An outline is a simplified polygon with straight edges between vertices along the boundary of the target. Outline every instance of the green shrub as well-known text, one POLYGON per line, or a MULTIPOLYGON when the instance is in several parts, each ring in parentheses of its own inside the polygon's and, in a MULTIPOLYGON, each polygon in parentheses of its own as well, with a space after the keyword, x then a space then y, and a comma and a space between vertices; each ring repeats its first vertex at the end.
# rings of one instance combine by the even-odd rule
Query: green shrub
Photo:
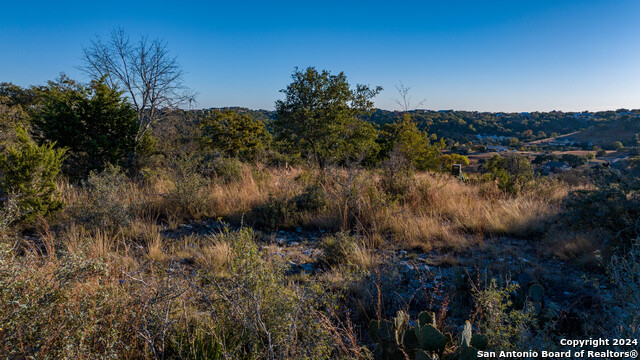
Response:
POLYGON ((382 163, 382 175, 380 179, 380 185, 382 190, 386 193, 394 200, 398 200, 402 199, 416 187, 416 182, 412 165, 408 163, 408 160, 397 151, 392 151, 387 160, 382 163))
POLYGON ((0 317, 2 321, 0 328, 0 353, 10 359, 40 358, 45 359, 74 358, 121 358, 144 357, 144 344, 136 334, 140 307, 131 302, 131 296, 125 287, 119 286, 109 278, 109 268, 105 263, 88 258, 81 253, 62 255, 58 258, 42 258, 30 253, 19 257, 14 254, 7 243, 0 242, 0 317))
POLYGON ((573 167, 578 167, 582 165, 588 164, 588 160, 586 156, 570 154, 565 154, 560 157, 560 161, 566 162, 568 164, 573 167))
POLYGON ((91 172, 88 178, 84 183, 85 189, 89 197, 88 202, 79 204, 72 210, 75 216, 94 227, 105 228, 116 228, 120 226, 125 226, 131 219, 131 205, 128 201, 127 197, 129 180, 118 166, 108 164, 106 168, 100 172, 91 172))
POLYGON ((31 140, 26 130, 21 127, 16 127, 17 143, 7 147, 6 152, 0 156, 0 171, 2 176, 1 181, 2 192, 15 195, 21 214, 19 219, 26 223, 30 222, 40 216, 45 216, 53 213, 61 209, 63 205, 56 191, 54 180, 60 171, 65 155, 65 149, 54 149, 54 143, 39 145, 31 140))
POLYGON ((510 153, 504 156, 496 154, 487 162, 486 167, 497 181, 498 186, 501 190, 511 194, 517 194, 527 185, 532 181, 534 177, 533 168, 528 157, 510 153))
POLYGON ((321 185, 316 183, 305 188, 302 193, 292 198, 271 198, 263 204, 253 209, 253 214, 259 223, 268 227, 273 228, 295 224, 299 219, 301 214, 305 212, 310 213, 316 212, 325 209, 328 205, 328 200, 324 189, 321 185))
POLYGON ((324 253, 323 257, 323 261, 329 265, 348 264, 354 263, 354 257, 359 244, 358 245, 359 239, 344 232, 340 232, 334 236, 328 236, 322 239, 320 246, 324 253))
POLYGON ((212 307, 212 315, 218 324, 223 324, 219 338, 241 338, 240 342, 235 343, 235 348, 226 350, 229 358, 257 359, 273 358, 290 359, 331 359, 332 342, 329 333, 321 326, 317 316, 320 311, 334 307, 335 297, 311 284, 289 284, 286 274, 288 267, 284 262, 267 261, 261 256, 260 247, 255 241, 253 232, 246 228, 239 231, 222 233, 218 240, 229 242, 231 249, 228 265, 229 275, 225 278, 208 278, 215 286, 210 287, 213 293, 211 298, 219 299, 212 307))
POLYGON ((208 182, 196 169, 196 164, 195 159, 183 157, 183 158, 175 161, 171 171, 173 186, 166 195, 167 200, 175 212, 183 216, 193 218, 198 218, 203 215, 203 210, 206 205, 206 199, 203 193, 204 188, 207 186, 208 182))
POLYGON ((233 158, 217 157, 213 162, 213 168, 215 177, 222 183, 229 183, 237 181, 241 179, 244 171, 244 164, 237 158, 233 158))
POLYGON ((259 224, 274 229, 280 226, 287 226, 292 218, 293 219, 295 215, 295 203, 288 199, 274 198, 272 196, 269 200, 253 209, 252 213, 256 220, 259 224))
POLYGON ((106 79, 94 80, 87 86, 82 85, 63 75, 57 82, 49 82, 48 86, 42 90, 43 102, 42 107, 34 121, 36 126, 45 140, 56 141, 59 146, 67 147, 70 155, 64 171, 74 177, 84 178, 92 171, 100 171, 109 163, 123 166, 129 164, 130 156, 134 153, 139 125, 136 118, 136 111, 125 99, 122 91, 110 88, 106 83, 106 79))
POLYGON ((316 183, 316 184, 311 185, 304 189, 303 192, 294 198, 295 207, 296 211, 301 212, 301 211, 314 212, 322 210, 328 206, 328 201, 326 197, 326 193, 321 185, 316 183))
POLYGON ((231 110, 226 110, 222 112, 216 110, 206 115, 200 126, 202 134, 201 142, 203 146, 219 151, 226 156, 233 157, 239 157, 245 160, 254 160, 260 152, 264 151, 270 141, 270 135, 266 130, 262 121, 256 120, 247 115, 231 110))
POLYGON ((515 293, 518 288, 516 285, 512 285, 504 287, 499 286, 496 280, 492 280, 485 289, 475 289, 474 295, 476 306, 479 312, 480 318, 480 330, 488 336, 490 348, 500 350, 515 350, 527 347, 522 345, 527 342, 530 335, 530 331, 533 325, 533 312, 525 310, 517 310, 512 307, 513 303, 510 299, 510 294, 515 293))
MULTIPOLYGON (((208 152, 187 160, 192 164, 192 165, 203 177, 214 178, 221 184, 226 184, 238 181, 242 178, 245 168, 244 163, 237 158, 233 157, 225 157, 218 154, 208 152)), ((185 161, 184 158, 178 161, 185 161)))

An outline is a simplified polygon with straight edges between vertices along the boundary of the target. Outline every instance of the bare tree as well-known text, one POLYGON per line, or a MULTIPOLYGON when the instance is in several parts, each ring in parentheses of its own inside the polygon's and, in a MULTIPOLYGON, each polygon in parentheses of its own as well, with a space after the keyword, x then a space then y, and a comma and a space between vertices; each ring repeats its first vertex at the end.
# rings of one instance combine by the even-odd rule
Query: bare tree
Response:
POLYGON ((121 27, 112 31, 109 39, 104 42, 98 36, 92 41, 90 46, 83 48, 83 56, 84 66, 80 68, 94 78, 106 77, 111 86, 124 90, 126 95, 137 110, 139 125, 138 141, 153 123, 161 119, 169 110, 195 102, 195 93, 191 91, 184 85, 183 78, 184 72, 176 58, 171 56, 168 50, 166 41, 159 39, 150 40, 146 35, 133 43, 121 27))
POLYGON ((406 112, 411 110, 415 110, 426 102, 426 98, 422 100, 416 105, 412 107, 410 102, 411 98, 409 95, 410 88, 405 86, 401 81, 400 84, 396 86, 398 92, 400 97, 398 98, 393 98, 394 102, 396 102, 400 107, 402 112, 406 112))

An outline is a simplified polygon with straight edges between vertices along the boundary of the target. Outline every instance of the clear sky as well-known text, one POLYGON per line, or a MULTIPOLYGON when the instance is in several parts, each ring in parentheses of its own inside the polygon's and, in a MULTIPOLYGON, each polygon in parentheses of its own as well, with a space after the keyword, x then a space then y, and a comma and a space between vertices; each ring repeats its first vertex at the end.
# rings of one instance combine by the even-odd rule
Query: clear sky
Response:
POLYGON ((101 1, 3 1, 0 7, 0 80, 24 86, 44 83, 64 72, 76 79, 87 80, 80 71, 82 47, 98 34, 105 38, 114 27, 122 27, 133 38, 143 35, 164 38, 187 73, 185 78, 187 85, 198 92, 198 107, 244 106, 251 108, 273 109, 275 101, 283 96, 279 91, 289 83, 294 67, 313 66, 335 72, 344 71, 350 82, 384 86, 384 90, 376 99, 376 107, 395 110, 396 85, 401 81, 408 87, 415 104, 426 97, 424 108, 490 111, 571 111, 640 108, 640 0, 521 0, 499 1, 462 0, 414 1, 267 1, 101 1))

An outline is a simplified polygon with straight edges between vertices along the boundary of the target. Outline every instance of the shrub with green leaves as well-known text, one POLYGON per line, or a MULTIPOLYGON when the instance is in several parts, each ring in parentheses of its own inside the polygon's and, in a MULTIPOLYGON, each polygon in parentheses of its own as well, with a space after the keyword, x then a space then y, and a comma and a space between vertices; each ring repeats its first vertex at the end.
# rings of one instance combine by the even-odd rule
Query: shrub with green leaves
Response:
POLYGON ((345 264, 352 264, 353 257, 359 241, 357 237, 348 234, 342 231, 334 236, 330 236, 323 238, 320 246, 324 252, 323 261, 330 265, 345 264))
POLYGON ((258 153, 266 148, 270 140, 270 135, 266 130, 263 122, 254 119, 248 115, 231 110, 227 110, 223 112, 217 111, 210 113, 202 120, 201 127, 202 136, 201 141, 204 146, 219 151, 227 156, 235 157, 239 157, 245 160, 251 160, 255 159, 258 153))
POLYGON ((16 127, 17 143, 7 147, 5 153, 0 156, 1 187, 4 194, 15 194, 21 214, 20 219, 27 223, 40 216, 45 216, 53 213, 61 209, 63 205, 56 191, 54 180, 60 171, 65 155, 65 149, 54 149, 55 143, 50 143, 39 145, 32 140, 25 129, 21 127, 16 127))
POLYGON ((383 150, 382 154, 386 156, 391 156, 396 153, 403 157, 409 164, 419 170, 440 170, 442 163, 442 156, 441 152, 445 145, 443 139, 437 140, 434 135, 430 136, 427 132, 420 130, 415 120, 412 119, 410 115, 406 114, 395 123, 386 125, 381 133, 381 139, 383 150), (432 144, 431 140, 434 140, 432 144))
POLYGON ((183 157, 176 160, 172 166, 171 177, 173 185, 166 195, 167 200, 170 204, 176 214, 180 214, 185 217, 198 218, 203 215, 202 211, 206 205, 206 199, 203 192, 208 182, 197 170, 197 163, 195 158, 183 157))
POLYGON ((312 284, 291 284, 285 275, 288 267, 283 261, 267 261, 262 257, 259 245, 255 241, 255 234, 249 229, 244 228, 238 231, 223 233, 218 239, 229 243, 231 250, 228 263, 229 275, 224 278, 205 276, 204 283, 214 283, 210 288, 212 292, 209 298, 218 300, 211 304, 211 313, 216 323, 222 325, 219 339, 239 338, 232 348, 225 348, 226 358, 259 359, 330 359, 333 346, 330 335, 319 323, 318 313, 335 306, 335 296, 312 284))
POLYGON ((75 209, 76 217, 96 227, 113 228, 126 225, 131 220, 130 205, 127 199, 128 190, 126 187, 129 181, 122 171, 120 167, 109 164, 102 172, 91 172, 87 180, 84 185, 89 195, 89 202, 78 205, 75 209))
POLYGON ((515 292, 519 288, 515 285, 511 285, 504 287, 499 285, 494 278, 485 289, 475 289, 475 301, 480 317, 480 330, 488 336, 489 347, 493 349, 508 350, 513 350, 527 347, 521 345, 527 342, 533 324, 534 312, 527 309, 521 310, 514 309, 510 294, 515 292))
POLYGON ((496 154, 486 163, 486 168, 497 181, 499 189, 511 194, 517 194, 527 185, 532 181, 534 177, 533 168, 529 159, 525 156, 510 153, 504 156, 496 154))
POLYGON ((35 119, 34 124, 45 140, 56 141, 59 146, 68 147, 70 156, 65 172, 72 176, 84 178, 93 170, 100 171, 109 163, 123 166, 127 164, 130 156, 134 153, 138 128, 135 109, 128 103, 121 92, 108 86, 105 79, 93 80, 88 87, 78 83, 63 75, 57 82, 52 82, 42 91, 43 97, 42 108, 35 119))
POLYGON ((55 258, 43 258, 34 253, 17 256, 7 242, 0 241, 0 337, 0 352, 4 358, 15 359, 40 358, 45 359, 68 358, 144 358, 144 344, 136 334, 139 321, 140 307, 131 301, 132 295, 126 289, 109 279, 109 267, 101 261, 89 258, 81 252, 73 254, 62 254, 55 258))

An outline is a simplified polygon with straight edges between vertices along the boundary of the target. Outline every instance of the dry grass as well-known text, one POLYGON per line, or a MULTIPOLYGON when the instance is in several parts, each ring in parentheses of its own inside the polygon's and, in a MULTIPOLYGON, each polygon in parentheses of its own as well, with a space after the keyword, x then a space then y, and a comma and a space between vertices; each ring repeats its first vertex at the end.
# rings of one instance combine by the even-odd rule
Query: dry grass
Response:
MULTIPOLYGON (((277 226, 301 226, 334 230, 356 230, 377 246, 381 244, 380 238, 390 238, 399 246, 429 250, 436 248, 461 249, 474 243, 478 235, 506 235, 522 237, 533 237, 545 232, 551 219, 557 215, 561 201, 568 193, 568 187, 555 184, 544 184, 515 196, 509 196, 499 191, 493 183, 466 184, 446 175, 427 173, 417 174, 409 191, 399 200, 393 200, 383 191, 379 172, 364 170, 359 171, 333 170, 322 174, 298 169, 262 169, 259 177, 247 168, 237 180, 226 184, 212 179, 191 188, 183 188, 181 194, 189 199, 193 197, 200 200, 181 201, 173 196, 177 180, 167 176, 158 176, 155 180, 142 183, 132 182, 127 184, 118 198, 123 209, 130 209, 133 220, 121 230, 128 239, 136 239, 148 249, 150 258, 164 259, 157 224, 163 223, 171 229, 183 223, 204 218, 222 218, 234 223, 250 223, 255 220, 253 210, 278 198, 288 201, 301 194, 309 183, 319 182, 328 203, 323 209, 295 210, 277 226)), ((86 204, 92 201, 91 194, 80 188, 63 185, 61 189, 65 200, 73 209, 75 204, 86 204)))
MULTIPOLYGON (((288 266, 272 247, 256 244, 253 232, 244 239, 225 231, 214 234, 200 232, 197 222, 207 218, 220 218, 235 224, 254 225, 258 216, 255 209, 270 204, 293 206, 282 225, 321 228, 341 233, 326 236, 322 241, 323 257, 311 259, 306 255, 305 262, 325 261, 329 266, 315 278, 326 289, 348 292, 357 299, 371 299, 368 292, 374 288, 356 279, 364 273, 371 273, 390 261, 387 252, 375 249, 385 247, 451 251, 435 260, 437 266, 457 266, 464 262, 459 252, 481 246, 486 235, 492 247, 508 251, 491 242, 501 235, 538 239, 549 233, 549 225, 557 216, 570 188, 556 183, 540 183, 516 196, 506 195, 490 182, 464 183, 445 175, 425 173, 415 175, 406 191, 400 195, 385 190, 383 173, 372 170, 348 171, 340 168, 322 173, 299 169, 263 169, 256 172, 247 167, 235 181, 227 182, 197 177, 177 190, 179 179, 170 174, 142 182, 130 180, 113 188, 105 187, 106 198, 99 199, 89 190, 60 183, 59 188, 68 207, 50 231, 43 225, 44 251, 27 255, 24 260, 39 267, 23 267, 14 259, 8 262, 18 281, 32 281, 34 304, 43 304, 53 289, 65 295, 60 301, 66 309, 87 314, 85 318, 65 317, 55 308, 36 308, 68 323, 69 329, 81 323, 100 324, 96 329, 116 328, 129 347, 141 357, 151 357, 164 351, 166 336, 172 336, 176 347, 184 341, 209 342, 193 329, 212 332, 212 324, 234 330, 239 326, 228 314, 270 293, 274 298, 264 305, 266 319, 272 319, 269 311, 295 297, 306 278, 283 278, 288 266), (47 281, 61 273, 76 277, 73 283, 51 289, 47 281), (324 202, 318 207, 308 206, 310 185, 319 185, 324 202), (238 290, 238 281, 246 281, 245 290, 260 283, 258 295, 247 298, 238 290), (112 218, 99 204, 106 204, 120 213, 112 218), (40 255, 52 253, 54 247, 65 250, 59 258, 40 255), (80 216, 97 213, 101 221, 93 221, 94 217, 80 216), (124 318, 111 315, 116 312, 127 313, 124 318), (103 326, 102 318, 115 325, 103 326), (228 303, 228 307, 218 307, 220 302, 228 303), (194 338, 187 341, 180 334, 194 338)), ((580 257, 593 245, 589 238, 558 233, 546 237, 557 237, 547 251, 565 259, 580 257)), ((5 307, 4 311, 14 318, 14 328, 19 329, 39 317, 38 313, 23 315, 13 308, 5 307)), ((64 339, 57 336, 57 323, 41 324, 54 346, 63 347, 64 339)), ((389 277, 384 291, 394 292, 398 278, 389 277)), ((123 347, 113 350, 124 358, 137 358, 123 347)), ((10 277, 0 278, 6 285, 19 289, 10 277)), ((34 327, 26 341, 44 331, 34 327)), ((97 353, 106 354, 98 344, 90 344, 97 353)), ((364 302, 357 309, 370 313, 364 302)), ((105 336, 100 330, 88 335, 105 336)), ((256 309, 248 308, 241 311, 254 313, 256 309)))

